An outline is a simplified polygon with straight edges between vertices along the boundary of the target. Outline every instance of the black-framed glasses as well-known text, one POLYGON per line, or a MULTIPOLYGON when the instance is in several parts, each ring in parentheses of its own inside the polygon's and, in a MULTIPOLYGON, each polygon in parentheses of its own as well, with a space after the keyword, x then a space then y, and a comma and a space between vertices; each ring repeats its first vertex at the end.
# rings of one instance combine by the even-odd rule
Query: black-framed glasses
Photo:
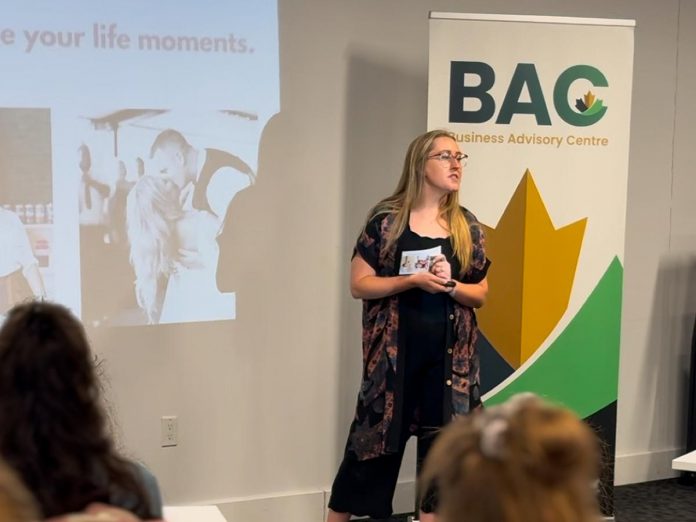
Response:
POLYGON ((448 150, 445 150, 438 153, 427 156, 428 159, 437 159, 443 162, 449 162, 455 160, 463 165, 466 165, 468 159, 468 155, 460 152, 454 153, 448 150))

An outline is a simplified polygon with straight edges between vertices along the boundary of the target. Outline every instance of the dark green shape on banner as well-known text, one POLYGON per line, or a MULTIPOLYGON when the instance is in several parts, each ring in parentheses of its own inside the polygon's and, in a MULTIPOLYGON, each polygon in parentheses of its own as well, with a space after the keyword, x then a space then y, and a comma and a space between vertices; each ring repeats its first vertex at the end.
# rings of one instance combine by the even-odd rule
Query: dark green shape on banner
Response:
POLYGON ((509 385, 485 402, 487 406, 501 403, 516 393, 531 391, 572 409, 582 418, 588 417, 617 400, 623 268, 618 258, 614 258, 588 299, 566 328, 553 343, 537 360, 509 385))
POLYGON ((579 79, 587 80, 595 87, 608 87, 608 81, 602 72, 598 69, 592 66, 586 65, 576 65, 568 68, 561 74, 555 84, 553 97, 556 110, 559 116, 567 123, 574 126, 582 127, 592 125, 596 123, 603 117, 608 109, 600 103, 596 103, 585 112, 577 112, 571 108, 568 102, 568 94, 572 84, 579 79))

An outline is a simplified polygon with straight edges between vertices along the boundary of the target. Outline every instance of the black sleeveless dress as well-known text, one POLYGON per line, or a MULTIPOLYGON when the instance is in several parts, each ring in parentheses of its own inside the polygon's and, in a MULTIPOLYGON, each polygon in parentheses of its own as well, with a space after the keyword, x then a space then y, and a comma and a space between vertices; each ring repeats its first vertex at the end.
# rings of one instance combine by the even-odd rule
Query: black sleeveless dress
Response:
MULTIPOLYGON (((399 294, 399 344, 400 348, 398 364, 403 364, 404 371, 400 373, 403 379, 400 387, 403 391, 401 410, 394 413, 401 418, 401 439, 405 441, 409 435, 409 428, 417 409, 421 426, 440 427, 449 420, 445 418, 445 382, 447 378, 445 364, 447 329, 454 325, 448 319, 448 301, 452 299, 446 292, 431 294, 419 288, 414 288, 399 294)), ((397 243, 396 262, 400 264, 402 251, 421 250, 439 247, 451 265, 453 276, 459 273, 460 265, 453 253, 453 249, 449 238, 433 238, 419 235, 407 227, 397 243)))

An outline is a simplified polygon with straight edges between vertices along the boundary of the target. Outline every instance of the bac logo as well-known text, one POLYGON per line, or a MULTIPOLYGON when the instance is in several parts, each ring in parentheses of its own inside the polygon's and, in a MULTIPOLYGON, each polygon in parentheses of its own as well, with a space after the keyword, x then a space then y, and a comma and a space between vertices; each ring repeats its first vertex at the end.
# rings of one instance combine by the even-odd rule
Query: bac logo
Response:
MULTIPOLYGON (((484 123, 494 117, 496 110, 496 102, 489 92, 496 80, 494 69, 486 63, 481 62, 451 61, 449 120, 456 123, 484 123), (464 103, 467 98, 479 100, 481 107, 477 110, 464 110, 464 103), (465 85, 464 80, 467 75, 479 77, 478 85, 465 85)), ((586 65, 576 65, 570 67, 560 74, 555 84, 553 92, 553 105, 558 116, 568 124, 579 127, 593 125, 603 117, 608 108, 590 90, 581 98, 577 98, 574 109, 568 102, 568 94, 574 82, 581 79, 588 80, 594 87, 608 87, 608 82, 603 73, 594 67, 586 65)), ((495 124, 509 124, 514 114, 531 114, 535 116, 538 125, 552 125, 548 109, 534 63, 519 63, 514 71, 496 119, 495 124), (529 101, 519 101, 524 87, 526 87, 529 94, 529 101)))

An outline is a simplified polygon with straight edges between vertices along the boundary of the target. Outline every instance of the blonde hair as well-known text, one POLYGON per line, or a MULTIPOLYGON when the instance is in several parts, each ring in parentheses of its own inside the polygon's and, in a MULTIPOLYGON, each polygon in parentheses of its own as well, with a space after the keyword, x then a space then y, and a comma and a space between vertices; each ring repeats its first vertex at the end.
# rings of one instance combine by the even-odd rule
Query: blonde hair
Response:
MULTIPOLYGON (((379 202, 368 215, 368 222, 378 215, 383 214, 394 214, 394 222, 387 239, 386 248, 390 248, 399 238, 407 226, 411 210, 420 197, 423 191, 425 162, 433 147, 435 140, 440 137, 455 139, 453 133, 443 130, 433 130, 416 137, 409 145, 405 158, 401 177, 393 194, 379 202)), ((465 273, 471 263, 472 242, 469 224, 460 209, 458 191, 453 191, 444 196, 440 203, 439 217, 447 224, 454 253, 461 265, 461 274, 465 273)))
POLYGON ((178 247, 176 235, 176 221, 184 215, 179 198, 179 187, 167 178, 147 174, 140 178, 131 190, 127 199, 127 230, 130 247, 130 260, 136 276, 135 284, 137 304, 146 311, 150 323, 155 322, 158 313, 157 304, 158 281, 171 272, 177 257, 178 247))
POLYGON ((444 522, 597 522, 599 518, 598 498, 594 489, 599 471, 599 442, 591 428, 566 409, 548 404, 531 394, 514 397, 507 403, 458 419, 442 431, 427 458, 421 479, 422 491, 434 486, 439 494, 439 520, 444 522))

